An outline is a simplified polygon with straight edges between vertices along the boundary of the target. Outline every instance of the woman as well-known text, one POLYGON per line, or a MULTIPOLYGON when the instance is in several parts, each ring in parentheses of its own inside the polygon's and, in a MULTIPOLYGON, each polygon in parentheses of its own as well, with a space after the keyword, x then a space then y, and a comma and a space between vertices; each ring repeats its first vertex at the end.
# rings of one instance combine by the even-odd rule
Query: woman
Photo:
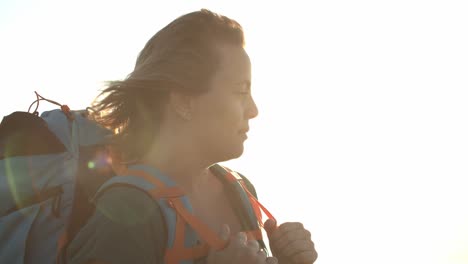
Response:
MULTIPOLYGON (((316 258, 316 253, 308 231, 299 223, 286 223, 276 226, 275 220, 269 219, 265 224, 274 257, 268 257, 262 246, 262 240, 248 239, 240 218, 236 214, 222 180, 214 175, 212 164, 240 157, 243 152, 243 144, 246 139, 250 120, 257 116, 258 109, 251 95, 251 71, 249 58, 244 49, 244 36, 241 26, 235 21, 207 10, 202 10, 179 17, 153 36, 140 53, 133 72, 123 81, 110 82, 96 106, 101 115, 100 122, 105 126, 116 130, 115 141, 123 162, 131 169, 137 168, 153 175, 163 175, 177 186, 188 200, 194 217, 216 233, 226 242, 223 247, 210 249, 205 255, 194 260, 198 263, 313 263, 316 258)), ((125 186, 115 186, 101 193, 96 201, 97 210, 68 247, 67 258, 70 263, 158 263, 169 262, 166 256, 168 221, 152 198, 137 188, 125 186)), ((251 192, 255 192, 250 183, 244 178, 251 192)), ((190 263, 191 259, 180 259, 181 263, 190 263)))

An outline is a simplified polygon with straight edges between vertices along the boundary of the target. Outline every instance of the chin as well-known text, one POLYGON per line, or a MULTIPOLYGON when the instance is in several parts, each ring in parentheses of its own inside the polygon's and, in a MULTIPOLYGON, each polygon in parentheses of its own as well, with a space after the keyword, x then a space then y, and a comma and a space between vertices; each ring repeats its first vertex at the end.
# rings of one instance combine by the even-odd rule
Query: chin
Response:
POLYGON ((241 157, 244 151, 243 146, 242 149, 237 152, 233 157, 233 159, 241 157))
POLYGON ((244 151, 244 146, 242 142, 241 144, 239 144, 234 147, 233 148, 233 154, 235 157, 233 158, 238 158, 242 155, 244 151))
POLYGON ((242 145, 234 147, 233 147, 229 149, 229 151, 224 150, 221 155, 218 155, 219 162, 226 161, 234 159, 241 157, 244 151, 244 146, 242 145))

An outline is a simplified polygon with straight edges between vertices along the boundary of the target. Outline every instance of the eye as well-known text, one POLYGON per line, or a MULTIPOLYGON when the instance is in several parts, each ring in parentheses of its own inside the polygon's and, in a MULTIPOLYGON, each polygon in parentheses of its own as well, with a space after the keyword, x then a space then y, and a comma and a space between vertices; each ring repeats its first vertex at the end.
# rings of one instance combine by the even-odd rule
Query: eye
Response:
POLYGON ((250 96, 251 92, 250 85, 250 81, 244 81, 236 84, 234 89, 235 93, 240 95, 243 96, 250 96))
POLYGON ((237 90, 236 94, 240 99, 241 100, 245 101, 248 100, 248 99, 251 95, 250 90, 244 90, 246 89, 238 91, 237 90))

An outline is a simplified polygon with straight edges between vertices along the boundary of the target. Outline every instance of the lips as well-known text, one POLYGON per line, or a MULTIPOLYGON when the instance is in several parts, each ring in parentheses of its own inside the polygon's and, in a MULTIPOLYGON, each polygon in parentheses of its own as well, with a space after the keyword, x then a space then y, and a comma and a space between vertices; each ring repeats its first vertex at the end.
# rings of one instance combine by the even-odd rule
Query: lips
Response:
POLYGON ((239 135, 245 140, 248 138, 247 133, 249 130, 249 128, 246 128, 239 130, 239 135))

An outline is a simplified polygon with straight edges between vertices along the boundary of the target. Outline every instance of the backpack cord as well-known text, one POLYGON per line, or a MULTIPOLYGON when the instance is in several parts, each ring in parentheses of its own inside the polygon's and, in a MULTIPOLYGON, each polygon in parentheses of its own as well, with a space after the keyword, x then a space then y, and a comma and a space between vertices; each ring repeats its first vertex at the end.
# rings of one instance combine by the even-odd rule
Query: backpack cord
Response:
POLYGON ((36 107, 32 113, 37 116, 38 116, 38 114, 37 109, 38 111, 40 101, 46 101, 55 105, 60 106, 61 110, 62 110, 69 120, 73 120, 73 116, 71 113, 70 109, 67 105, 63 105, 55 101, 45 98, 44 97, 40 95, 35 91, 36 96, 36 100, 30 105, 27 112, 31 113, 31 109, 33 105, 36 105, 36 107))

